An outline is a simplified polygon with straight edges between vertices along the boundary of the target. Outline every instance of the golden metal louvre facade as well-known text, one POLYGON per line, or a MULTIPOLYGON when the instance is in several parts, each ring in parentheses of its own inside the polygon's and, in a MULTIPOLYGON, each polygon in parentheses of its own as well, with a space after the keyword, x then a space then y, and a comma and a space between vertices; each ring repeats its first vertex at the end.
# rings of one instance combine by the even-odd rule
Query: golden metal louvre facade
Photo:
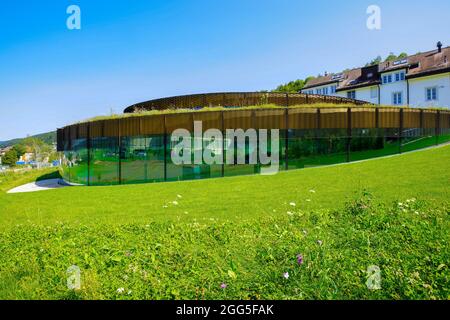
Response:
MULTIPOLYGON (((177 129, 186 129, 193 134, 195 121, 201 121, 203 132, 209 129, 218 129, 225 134, 227 129, 279 129, 279 171, 354 161, 405 152, 444 143, 450 141, 450 111, 419 109, 358 106, 361 102, 344 98, 338 102, 333 97, 258 93, 233 93, 224 98, 224 94, 194 95, 190 101, 186 96, 155 100, 128 107, 125 112, 136 112, 144 110, 183 109, 200 109, 196 110, 178 110, 173 113, 161 113, 149 115, 128 115, 123 117, 75 124, 58 130, 58 149, 63 155, 63 177, 68 182, 84 185, 104 185, 185 180, 239 175, 258 174, 264 165, 258 164, 189 164, 175 165, 170 156, 175 143, 171 141, 171 133, 177 129), (298 106, 307 98, 308 103, 330 102, 349 105, 335 107, 318 107, 298 106), (248 105, 273 104, 279 107, 239 108, 246 105, 236 105, 245 95, 248 105), (201 111, 202 106, 219 106, 224 108, 201 111), (206 105, 199 103, 207 101, 206 105)), ((221 157, 225 159, 228 153, 245 153, 246 160, 253 150, 250 144, 241 150, 231 149, 222 141, 221 157)))

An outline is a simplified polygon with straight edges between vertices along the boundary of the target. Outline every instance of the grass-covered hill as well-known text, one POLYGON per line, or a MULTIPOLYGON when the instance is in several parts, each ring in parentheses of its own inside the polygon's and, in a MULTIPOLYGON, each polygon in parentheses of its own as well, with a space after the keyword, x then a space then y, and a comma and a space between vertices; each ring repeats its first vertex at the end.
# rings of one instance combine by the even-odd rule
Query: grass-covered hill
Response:
POLYGON ((446 146, 392 157, 342 165, 282 172, 274 176, 244 176, 197 181, 105 187, 75 187, 28 194, 5 194, 6 190, 51 172, 18 174, 0 177, 0 299, 232 299, 446 299, 450 296, 449 251, 450 147, 446 146), (80 268, 82 285, 78 292, 67 289, 67 269, 74 264, 80 268), (381 269, 381 290, 369 290, 366 285, 368 268, 374 265, 381 269))
MULTIPOLYGON (((50 132, 31 136, 31 138, 36 138, 43 141, 46 144, 52 145, 50 144, 56 143, 56 131, 52 131, 54 132, 50 132)), ((6 147, 16 145, 16 144, 20 144, 25 138, 16 138, 18 139, 14 139, 6 141, 0 141, 0 147, 6 147)))

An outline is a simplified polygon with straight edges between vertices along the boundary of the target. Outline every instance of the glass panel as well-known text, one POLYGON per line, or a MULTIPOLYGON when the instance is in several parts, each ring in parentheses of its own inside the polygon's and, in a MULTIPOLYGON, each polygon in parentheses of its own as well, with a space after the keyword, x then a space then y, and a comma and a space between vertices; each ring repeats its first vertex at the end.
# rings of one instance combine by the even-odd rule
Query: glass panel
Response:
POLYGON ((164 180, 164 154, 163 135, 155 136, 122 137, 121 148, 121 163, 122 167, 121 171, 123 184, 131 183, 154 182, 164 180))
POLYGON ((73 147, 73 151, 71 152, 70 171, 70 182, 78 184, 87 185, 88 183, 88 158, 87 139, 78 139, 72 141, 73 147))
POLYGON ((289 130, 289 147, 288 151, 289 163, 289 169, 312 167, 340 163, 347 161, 347 144, 346 129, 322 129, 320 130, 289 130))
POLYGON ((193 142, 193 153, 197 152, 201 159, 202 164, 197 164, 193 165, 193 179, 201 179, 217 177, 222 177, 222 166, 221 161, 223 161, 222 140, 212 140, 200 138, 194 138, 199 139, 197 143, 193 142), (205 153, 205 151, 210 152, 213 158, 217 158, 217 162, 212 164, 206 164, 203 157, 205 153), (195 146, 203 146, 197 150, 195 146))
MULTIPOLYGON (((195 165, 191 164, 176 164, 172 159, 172 151, 177 145, 181 141, 171 141, 171 136, 168 136, 167 147, 167 181, 189 180, 195 178, 195 175, 199 172, 194 170, 195 165)), ((183 151, 180 150, 180 156, 184 156, 184 152, 188 153, 191 163, 193 163, 193 142, 191 137, 191 142, 188 148, 183 151)))
POLYGON ((71 158, 71 152, 69 151, 65 151, 61 153, 62 160, 61 167, 61 175, 63 179, 67 182, 70 182, 70 162, 69 162, 71 158))
POLYGON ((435 134, 435 129, 423 129, 418 128, 414 129, 407 129, 403 131, 402 144, 402 152, 406 152, 424 148, 436 145, 437 141, 435 134))
POLYGON ((257 147, 256 143, 250 143, 250 139, 248 138, 245 139, 245 144, 244 148, 239 148, 238 145, 237 139, 234 139, 234 149, 233 147, 233 143, 230 137, 226 137, 224 142, 225 150, 225 159, 226 163, 224 167, 224 175, 227 176, 245 175, 254 174, 259 172, 259 164, 250 164, 250 154, 255 153, 257 156, 257 147), (244 159, 245 164, 238 164, 238 159, 244 159), (231 157, 231 161, 226 160, 229 157, 231 157))
POLYGON ((119 184, 119 174, 118 139, 113 137, 91 138, 91 151, 90 174, 90 185, 104 185, 119 184))
POLYGON ((438 137, 438 143, 440 144, 450 142, 450 129, 448 128, 442 128, 440 131, 440 135, 438 137))
POLYGON ((263 144, 262 140, 265 136, 258 131, 258 156, 257 173, 261 173, 261 168, 269 169, 270 168, 276 172, 279 171, 285 170, 285 140, 286 130, 278 130, 278 139, 273 141, 277 144, 277 148, 272 148, 272 131, 267 129, 267 142, 266 140, 267 148, 267 152, 262 148, 263 144), (270 162, 267 164, 261 164, 261 158, 260 153, 267 153, 262 155, 265 159, 265 163, 270 162))
POLYGON ((352 137, 350 147, 350 161, 355 161, 385 156, 393 154, 399 153, 398 130, 394 129, 352 129, 352 137))

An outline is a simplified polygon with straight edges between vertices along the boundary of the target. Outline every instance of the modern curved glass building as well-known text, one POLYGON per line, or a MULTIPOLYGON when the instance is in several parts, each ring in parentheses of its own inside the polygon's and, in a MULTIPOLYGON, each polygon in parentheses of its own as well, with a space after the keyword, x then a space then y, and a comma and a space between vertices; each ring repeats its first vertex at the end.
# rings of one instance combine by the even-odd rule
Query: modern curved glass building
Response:
MULTIPOLYGON (((201 121, 203 132, 215 128, 224 133, 229 129, 279 130, 278 146, 279 151, 278 170, 287 170, 348 162, 400 153, 432 146, 450 141, 450 112, 436 110, 366 106, 364 102, 343 98, 301 94, 259 93, 214 93, 158 99, 134 105, 126 109, 123 116, 74 124, 58 130, 58 147, 63 159, 62 175, 68 183, 86 185, 106 185, 171 181, 253 174, 259 173, 264 166, 260 163, 228 164, 217 163, 175 164, 172 160, 171 154, 175 144, 170 137, 175 129, 184 129, 194 134, 194 122, 201 121), (161 110, 148 113, 140 111, 161 110), (324 103, 334 103, 334 107, 324 103)), ((242 156, 247 160, 254 151, 248 140, 242 149, 223 138, 215 153, 224 160, 228 155, 242 156)), ((189 153, 193 158, 197 147, 194 138, 189 153)), ((268 145, 269 153, 273 146, 268 145)))

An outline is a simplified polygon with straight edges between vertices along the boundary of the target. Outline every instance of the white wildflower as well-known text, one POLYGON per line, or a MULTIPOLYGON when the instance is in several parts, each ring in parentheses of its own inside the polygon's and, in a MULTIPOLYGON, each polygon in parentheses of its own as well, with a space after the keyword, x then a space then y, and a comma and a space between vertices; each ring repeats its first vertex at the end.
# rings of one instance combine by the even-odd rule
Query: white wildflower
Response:
POLYGON ((121 294, 126 290, 122 287, 117 289, 117 293, 121 294))

